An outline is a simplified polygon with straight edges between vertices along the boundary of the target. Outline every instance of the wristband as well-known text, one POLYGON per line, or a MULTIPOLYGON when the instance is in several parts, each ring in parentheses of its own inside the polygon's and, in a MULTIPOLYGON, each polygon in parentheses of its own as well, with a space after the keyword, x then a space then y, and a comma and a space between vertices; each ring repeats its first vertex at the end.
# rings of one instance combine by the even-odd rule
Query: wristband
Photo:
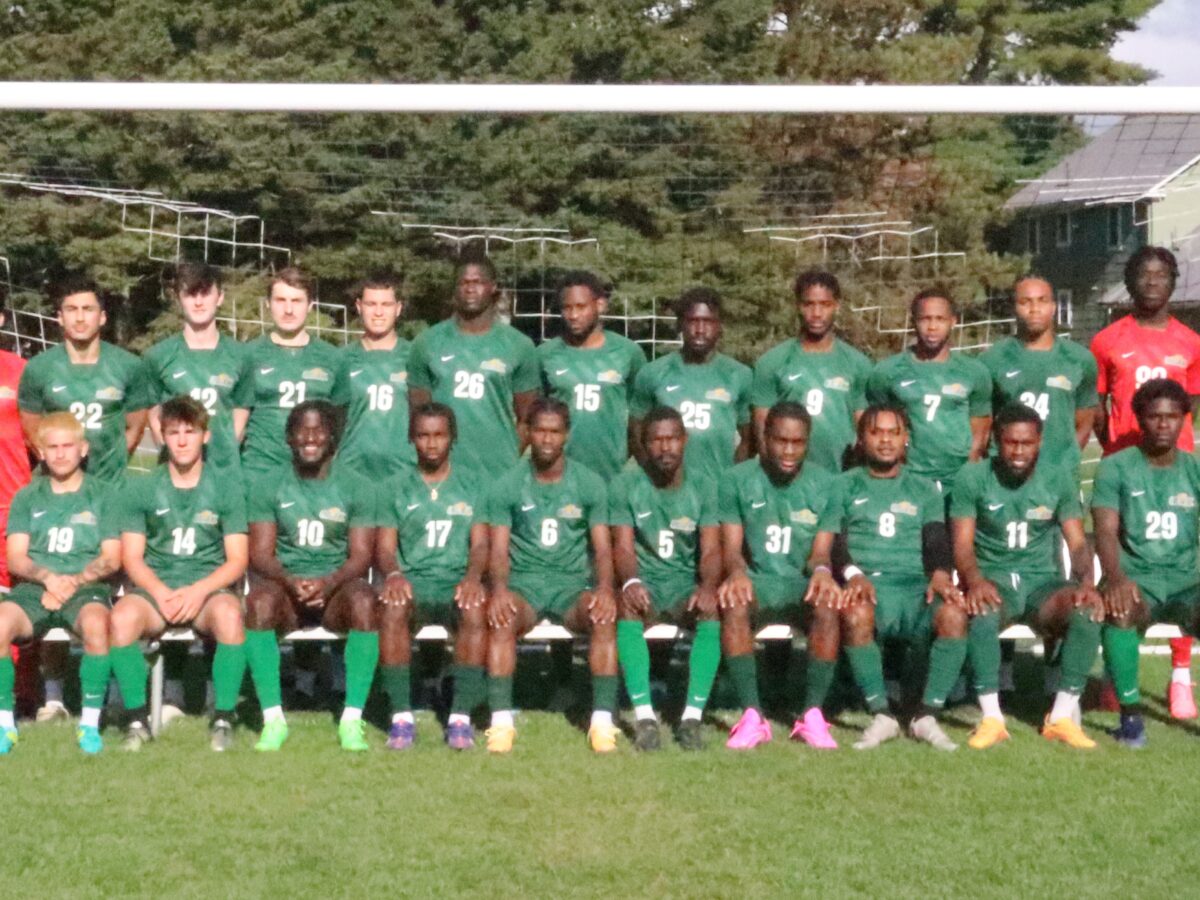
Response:
POLYGON ((851 564, 843 568, 843 577, 844 581, 848 581, 854 577, 864 575, 863 571, 855 565, 851 564))
POLYGON ((635 584, 642 584, 642 580, 638 577, 634 577, 629 579, 623 584, 621 588, 622 592, 627 589, 631 586, 635 584))
POLYGON ((820 572, 823 572, 829 575, 832 575, 832 571, 830 567, 824 564, 815 566, 812 570, 812 574, 814 576, 820 572))
POLYGON ((385 576, 385 580, 389 579, 393 577, 398 577, 402 578, 404 577, 402 572, 398 570, 393 570, 395 571, 390 572, 385 576))

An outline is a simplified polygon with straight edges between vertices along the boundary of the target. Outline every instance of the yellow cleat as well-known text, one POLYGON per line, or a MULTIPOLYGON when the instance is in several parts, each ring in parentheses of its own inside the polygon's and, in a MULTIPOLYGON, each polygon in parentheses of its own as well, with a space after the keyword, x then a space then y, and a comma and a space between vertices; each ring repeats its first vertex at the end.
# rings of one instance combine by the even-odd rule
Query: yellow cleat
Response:
POLYGON ((591 749, 597 753, 607 753, 614 752, 617 748, 617 740, 621 730, 614 725, 591 725, 588 734, 588 738, 591 749))
POLYGON ((1052 723, 1047 716, 1042 729, 1043 737, 1051 741, 1058 741, 1076 749, 1092 749, 1097 746, 1096 742, 1089 738, 1079 725, 1070 717, 1062 717, 1052 723))
POLYGON ((497 725, 485 731, 487 751, 491 753, 504 754, 511 752, 515 741, 516 729, 510 725, 497 725))
POLYGON ((972 749, 981 750, 990 748, 1003 741, 1008 740, 1010 736, 1003 720, 992 717, 984 717, 968 739, 968 744, 972 749))

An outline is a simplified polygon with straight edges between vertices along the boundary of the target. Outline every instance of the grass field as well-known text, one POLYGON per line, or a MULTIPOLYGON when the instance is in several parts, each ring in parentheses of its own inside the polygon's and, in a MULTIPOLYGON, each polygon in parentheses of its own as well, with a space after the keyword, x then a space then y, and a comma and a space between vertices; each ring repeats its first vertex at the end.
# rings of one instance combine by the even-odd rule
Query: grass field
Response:
MULTIPOLYGON (((848 749, 853 729, 837 730, 845 749, 823 754, 788 744, 781 725, 772 744, 746 755, 725 751, 717 724, 708 732, 709 750, 686 756, 670 744, 657 755, 638 755, 626 745, 614 757, 596 758, 586 749, 583 734, 552 713, 523 713, 513 756, 496 759, 481 751, 453 755, 441 745, 437 721, 422 714, 418 747, 405 754, 386 753, 381 733, 371 735, 377 750, 357 757, 340 752, 327 714, 292 715, 292 738, 279 756, 254 753, 253 732, 239 728, 237 749, 220 757, 207 750, 205 724, 198 716, 178 723, 138 756, 119 752, 117 730, 107 730, 108 748, 98 759, 81 758, 65 725, 25 726, 16 752, 0 762, 0 788, 9 821, 0 868, 6 896, 175 895, 179 896, 458 895, 548 896, 1041 895, 1185 896, 1200 874, 1196 843, 1200 731, 1165 723, 1160 698, 1168 669, 1160 658, 1146 661, 1151 745, 1141 753, 1122 751, 1099 733, 1116 716, 1091 713, 1085 721, 1102 746, 1087 755, 1045 743, 1034 731, 1037 699, 1011 725, 1014 740, 990 752, 942 754, 904 739, 867 755, 848 749)), ((971 708, 962 707, 949 730, 965 740, 971 708)), ((852 713, 843 722, 861 726, 866 718, 852 713)))

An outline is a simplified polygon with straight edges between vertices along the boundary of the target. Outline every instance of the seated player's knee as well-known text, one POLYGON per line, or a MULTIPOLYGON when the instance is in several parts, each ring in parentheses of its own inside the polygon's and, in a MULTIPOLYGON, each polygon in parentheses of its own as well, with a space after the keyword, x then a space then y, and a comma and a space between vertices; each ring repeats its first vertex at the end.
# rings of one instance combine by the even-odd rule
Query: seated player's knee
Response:
POLYGON ((966 637, 969 621, 969 617, 965 610, 960 606, 944 603, 935 613, 933 621, 935 634, 938 638, 961 639, 966 637))
POLYGON ((1107 622, 1115 627, 1125 629, 1136 627, 1138 623, 1136 617, 1132 611, 1118 614, 1109 614, 1107 622))
POLYGON ((85 654, 102 655, 108 651, 109 645, 110 615, 109 611, 99 604, 89 604, 82 609, 78 617, 76 626, 82 642, 85 654))
POLYGON ((350 629, 358 631, 373 631, 377 629, 376 610, 376 595, 373 589, 364 581, 357 581, 346 587, 346 599, 350 629))
POLYGON ((485 631, 487 627, 486 610, 484 606, 475 606, 465 609, 459 609, 457 630, 461 633, 479 633, 485 631))
POLYGON ((841 621, 847 645, 858 646, 869 643, 873 639, 875 620, 873 607, 865 602, 847 608, 841 611, 841 621))
POLYGON ((141 605, 135 598, 131 597, 118 602, 109 615, 109 630, 112 646, 123 647, 131 645, 142 636, 142 623, 143 619, 141 605))
POLYGON ((412 604, 402 605, 379 605, 376 614, 376 620, 381 639, 388 639, 410 633, 413 613, 412 604))
POLYGON ((214 636, 220 643, 241 643, 244 639, 244 615, 241 605, 233 595, 226 593, 215 595, 209 600, 211 628, 214 636))
POLYGON ((609 621, 601 623, 590 623, 591 639, 593 643, 606 643, 615 642, 616 638, 616 622, 609 621))
POLYGON ((276 628, 282 615, 282 605, 288 601, 282 590, 277 585, 261 585, 252 589, 246 597, 245 626, 252 630, 271 630, 276 628))

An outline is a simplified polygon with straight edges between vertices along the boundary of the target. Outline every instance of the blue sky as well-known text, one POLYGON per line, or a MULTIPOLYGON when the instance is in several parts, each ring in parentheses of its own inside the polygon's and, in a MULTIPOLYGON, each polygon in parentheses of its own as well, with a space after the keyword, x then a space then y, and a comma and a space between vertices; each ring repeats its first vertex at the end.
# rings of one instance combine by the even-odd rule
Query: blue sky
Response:
POLYGON ((1165 85, 1200 86, 1200 0, 1164 0, 1140 23, 1138 31, 1129 35, 1114 48, 1114 56, 1119 59, 1139 63, 1158 71, 1160 76, 1153 84, 1165 85))

